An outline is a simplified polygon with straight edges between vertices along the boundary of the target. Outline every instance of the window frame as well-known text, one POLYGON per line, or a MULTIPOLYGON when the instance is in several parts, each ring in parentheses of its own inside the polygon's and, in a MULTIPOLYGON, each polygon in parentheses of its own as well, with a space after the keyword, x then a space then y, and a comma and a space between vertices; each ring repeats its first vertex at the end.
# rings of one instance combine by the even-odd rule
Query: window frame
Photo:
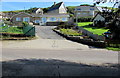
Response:
POLYGON ((23 19, 24 22, 30 22, 30 17, 25 17, 23 19), (29 21, 28 18, 29 18, 29 21), (26 18, 27 18, 27 19, 26 18), (27 21, 26 21, 27 20, 27 21))
POLYGON ((21 17, 16 17, 16 21, 21 21, 21 17))

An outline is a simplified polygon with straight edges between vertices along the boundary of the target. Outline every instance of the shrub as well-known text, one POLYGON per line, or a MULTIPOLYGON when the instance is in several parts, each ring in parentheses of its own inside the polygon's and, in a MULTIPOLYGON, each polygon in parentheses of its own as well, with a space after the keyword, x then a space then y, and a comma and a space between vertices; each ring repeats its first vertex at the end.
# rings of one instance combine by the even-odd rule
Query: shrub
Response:
POLYGON ((24 25, 22 26, 28 26, 30 24, 26 22, 21 23, 24 25))

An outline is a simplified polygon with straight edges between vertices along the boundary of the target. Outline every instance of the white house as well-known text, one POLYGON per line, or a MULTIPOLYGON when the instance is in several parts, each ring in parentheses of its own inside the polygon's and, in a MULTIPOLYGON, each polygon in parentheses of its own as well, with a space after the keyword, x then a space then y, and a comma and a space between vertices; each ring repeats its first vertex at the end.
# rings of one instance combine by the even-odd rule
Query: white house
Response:
POLYGON ((81 5, 77 7, 76 6, 74 13, 76 17, 82 17, 93 18, 98 12, 102 12, 102 8, 100 7, 87 5, 81 5))
POLYGON ((69 13, 68 15, 67 10, 64 4, 64 2, 57 3, 57 5, 54 1, 54 4, 49 8, 48 12, 42 15, 41 14, 42 20, 42 25, 57 25, 61 22, 67 22, 69 19, 69 13))

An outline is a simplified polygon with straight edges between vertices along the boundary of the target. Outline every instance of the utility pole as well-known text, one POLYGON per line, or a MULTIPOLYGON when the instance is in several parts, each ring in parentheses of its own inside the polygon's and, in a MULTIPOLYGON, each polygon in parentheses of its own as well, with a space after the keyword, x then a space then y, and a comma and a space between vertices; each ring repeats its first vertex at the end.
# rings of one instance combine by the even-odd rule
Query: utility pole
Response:
POLYGON ((76 25, 78 23, 78 19, 77 10, 76 8, 76 25))
POLYGON ((24 14, 25 12, 25 6, 24 8, 24 14))

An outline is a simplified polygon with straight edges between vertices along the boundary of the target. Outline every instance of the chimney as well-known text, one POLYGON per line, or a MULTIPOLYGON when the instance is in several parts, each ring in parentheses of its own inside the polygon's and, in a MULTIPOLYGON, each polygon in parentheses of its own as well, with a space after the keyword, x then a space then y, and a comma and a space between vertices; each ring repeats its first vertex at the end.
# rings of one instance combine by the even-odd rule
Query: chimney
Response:
POLYGON ((56 2, 54 2, 54 5, 56 5, 56 2))

